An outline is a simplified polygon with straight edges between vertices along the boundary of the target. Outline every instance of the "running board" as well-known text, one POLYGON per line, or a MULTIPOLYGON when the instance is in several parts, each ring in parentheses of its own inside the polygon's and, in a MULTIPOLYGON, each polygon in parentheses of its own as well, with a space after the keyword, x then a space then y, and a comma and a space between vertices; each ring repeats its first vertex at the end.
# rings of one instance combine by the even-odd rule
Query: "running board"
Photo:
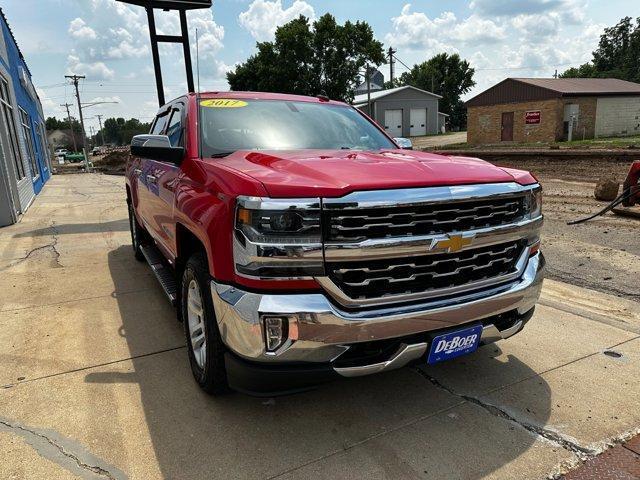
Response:
POLYGON ((140 246, 140 248, 145 258, 170 301, 173 306, 176 306, 177 298, 177 286, 173 272, 166 264, 162 255, 155 246, 151 245, 140 246))

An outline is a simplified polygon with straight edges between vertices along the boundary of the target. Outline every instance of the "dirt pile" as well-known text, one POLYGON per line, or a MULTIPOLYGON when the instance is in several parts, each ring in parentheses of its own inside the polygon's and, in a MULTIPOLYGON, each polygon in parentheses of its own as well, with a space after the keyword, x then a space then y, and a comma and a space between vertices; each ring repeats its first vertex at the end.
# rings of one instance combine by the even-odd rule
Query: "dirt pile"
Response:
POLYGON ((94 169, 95 171, 109 174, 124 174, 126 162, 129 156, 129 150, 123 150, 121 151, 114 151, 109 153, 102 157, 93 160, 94 169))

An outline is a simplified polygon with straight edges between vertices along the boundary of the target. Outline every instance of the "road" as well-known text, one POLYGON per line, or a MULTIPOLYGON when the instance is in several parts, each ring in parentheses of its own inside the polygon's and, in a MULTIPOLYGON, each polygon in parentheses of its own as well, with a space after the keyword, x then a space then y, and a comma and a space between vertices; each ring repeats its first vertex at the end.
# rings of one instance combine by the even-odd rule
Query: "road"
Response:
POLYGON ((415 137, 411 138, 415 149, 431 148, 446 145, 462 143, 467 142, 467 132, 454 132, 443 135, 434 135, 419 137, 415 137))
POLYGON ((307 393, 272 399, 258 399, 236 394, 214 399, 202 393, 191 378, 181 326, 147 266, 132 259, 122 177, 87 174, 53 177, 20 223, 0 230, 0 386, 0 478, 191 479, 217 478, 234 479, 378 478, 399 479, 544 479, 601 452, 608 444, 640 428, 640 310, 635 302, 557 281, 546 281, 540 306, 524 332, 508 340, 436 367, 408 368, 376 376, 337 382, 307 393))

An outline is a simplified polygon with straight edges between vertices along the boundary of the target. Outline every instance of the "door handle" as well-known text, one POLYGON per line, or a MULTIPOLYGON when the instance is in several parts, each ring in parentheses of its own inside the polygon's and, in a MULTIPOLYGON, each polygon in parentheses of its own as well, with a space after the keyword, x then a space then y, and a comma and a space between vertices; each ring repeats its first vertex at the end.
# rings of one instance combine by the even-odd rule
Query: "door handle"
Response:
POLYGON ((157 178, 155 176, 151 175, 147 175, 146 177, 148 182, 151 183, 155 183, 157 182, 157 178))
POLYGON ((135 175, 141 175, 142 171, 141 169, 135 168, 133 171, 135 175))

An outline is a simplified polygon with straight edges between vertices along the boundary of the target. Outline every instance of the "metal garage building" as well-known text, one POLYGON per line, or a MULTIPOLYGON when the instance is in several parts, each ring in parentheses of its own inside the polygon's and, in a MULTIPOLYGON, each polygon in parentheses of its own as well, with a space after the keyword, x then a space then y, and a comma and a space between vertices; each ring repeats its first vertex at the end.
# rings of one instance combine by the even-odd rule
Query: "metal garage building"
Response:
POLYGON ((472 144, 488 144, 504 142, 549 142, 613 136, 640 135, 640 84, 611 78, 509 78, 465 102, 468 109, 468 142, 472 144))
POLYGON ((25 212, 35 196, 50 177, 50 156, 46 140, 46 132, 41 104, 31 80, 31 75, 14 38, 5 16, 0 7, 0 227, 16 222, 20 214, 25 212))
POLYGON ((440 114, 438 109, 441 96, 412 86, 404 86, 371 93, 371 112, 368 111, 368 98, 366 93, 356 96, 354 100, 354 106, 367 113, 393 137, 411 137, 438 133, 444 125, 446 115, 440 114))

